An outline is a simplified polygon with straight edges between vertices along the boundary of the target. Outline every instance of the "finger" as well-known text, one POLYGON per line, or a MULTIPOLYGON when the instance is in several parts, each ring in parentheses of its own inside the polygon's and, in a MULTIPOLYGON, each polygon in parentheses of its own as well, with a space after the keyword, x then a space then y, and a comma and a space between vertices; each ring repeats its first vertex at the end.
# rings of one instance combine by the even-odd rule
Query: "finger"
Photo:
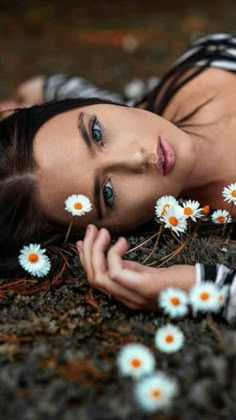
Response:
POLYGON ((157 305, 155 302, 145 301, 143 303, 139 304, 135 303, 132 301, 125 299, 120 299, 120 302, 124 304, 126 306, 133 310, 149 310, 156 312, 159 310, 157 305))
POLYGON ((94 243, 92 251, 92 265, 93 273, 95 278, 98 276, 102 276, 106 273, 107 269, 107 263, 106 258, 104 252, 106 249, 110 241, 110 235, 107 229, 102 228, 99 232, 97 237, 94 243))
POLYGON ((83 241, 77 241, 76 245, 79 255, 80 261, 83 267, 84 263, 83 250, 83 241))
POLYGON ((122 257, 125 253, 127 249, 127 241, 123 238, 119 238, 115 245, 109 250, 107 257, 109 276, 112 280, 117 281, 121 285, 130 290, 137 292, 136 284, 142 280, 142 272, 136 271, 130 269, 124 268, 123 264, 122 257))
MULTIPOLYGON (((133 304, 137 305, 140 307, 146 302, 142 297, 138 296, 136 292, 131 292, 126 288, 114 282, 109 278, 109 274, 107 271, 107 265, 106 258, 104 252, 108 245, 110 241, 110 237, 109 233, 106 229, 102 228, 99 232, 93 246, 92 257, 92 261, 93 279, 89 281, 91 285, 108 295, 111 295, 118 300, 125 299, 133 304)), ((127 244, 123 240, 123 245, 120 241, 119 246, 121 245, 121 253, 124 254, 127 248, 127 244)))
POLYGON ((91 224, 87 226, 85 237, 83 243, 83 266, 89 280, 93 279, 92 263, 91 265, 92 250, 93 244, 98 234, 98 230, 95 226, 91 224))
POLYGON ((140 296, 136 293, 132 292, 107 278, 105 280, 104 276, 103 279, 99 281, 97 285, 95 287, 106 295, 111 296, 115 299, 125 304, 130 307, 137 308, 141 309, 146 307, 147 306, 149 302, 144 298, 140 296))

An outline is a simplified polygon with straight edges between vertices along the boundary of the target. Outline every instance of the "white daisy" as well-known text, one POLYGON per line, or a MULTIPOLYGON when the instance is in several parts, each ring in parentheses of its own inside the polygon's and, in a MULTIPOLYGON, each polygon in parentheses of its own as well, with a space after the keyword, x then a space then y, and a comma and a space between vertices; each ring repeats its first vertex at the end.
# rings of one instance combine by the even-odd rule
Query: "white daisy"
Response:
POLYGON ((155 210, 156 216, 159 218, 163 216, 168 208, 173 206, 178 205, 178 201, 172 196, 163 196, 159 198, 156 203, 155 210))
POLYGON ((232 218, 230 214, 227 210, 219 210, 221 209, 214 211, 211 216, 212 221, 217 224, 219 224, 230 223, 232 220, 232 218))
POLYGON ((222 194, 224 198, 225 201, 230 203, 231 202, 235 204, 236 204, 236 182, 234 183, 232 183, 223 189, 222 194))
POLYGON ((144 377, 135 383, 134 388, 134 395, 137 402, 140 408, 146 412, 153 412, 157 410, 164 409, 170 406, 174 397, 175 397, 179 390, 178 384, 175 380, 164 373, 165 372, 157 371, 152 374, 144 377))
POLYGON ((187 314, 188 310, 188 295, 183 291, 179 289, 172 287, 168 287, 161 292, 158 299, 159 305, 163 310, 166 314, 173 318, 176 318, 181 317, 187 314))
POLYGON ((218 290, 215 284, 210 281, 207 281, 201 284, 196 284, 190 289, 189 294, 189 300, 191 304, 194 311, 198 311, 207 312, 209 311, 216 312, 218 311, 220 306, 218 298, 218 290))
POLYGON ((49 258, 45 255, 46 249, 41 249, 39 244, 29 244, 29 245, 22 248, 18 257, 18 260, 21 266, 27 271, 33 275, 40 277, 47 275, 51 267, 51 264, 49 258))
POLYGON ((170 353, 178 351, 183 346, 184 340, 184 335, 180 329, 176 326, 171 324, 167 324, 156 331, 154 339, 156 348, 163 352, 170 353))
POLYGON ((190 218, 194 221, 196 221, 196 218, 200 218, 203 215, 200 207, 200 203, 197 201, 187 200, 182 204, 183 208, 183 213, 186 218, 190 218))
POLYGON ((178 205, 174 206, 176 207, 171 207, 167 208, 165 215, 162 216, 160 220, 164 222, 166 228, 170 228, 171 229, 179 236, 179 232, 185 232, 187 228, 187 221, 186 217, 183 216, 183 212, 182 208, 178 205))
POLYGON ((72 213, 73 216, 81 216, 90 211, 91 211, 92 207, 91 203, 89 199, 89 198, 84 195, 80 194, 74 194, 70 196, 65 200, 65 208, 68 212, 72 213))
POLYGON ((218 299, 220 306, 220 307, 224 306, 229 293, 229 285, 225 285, 219 289, 218 292, 218 299))
POLYGON ((121 348, 118 354, 117 359, 117 363, 119 371, 122 375, 126 376, 128 375, 134 378, 138 378, 143 375, 151 373, 154 369, 155 365, 155 359, 153 355, 149 349, 145 346, 141 344, 137 343, 130 343, 121 348))

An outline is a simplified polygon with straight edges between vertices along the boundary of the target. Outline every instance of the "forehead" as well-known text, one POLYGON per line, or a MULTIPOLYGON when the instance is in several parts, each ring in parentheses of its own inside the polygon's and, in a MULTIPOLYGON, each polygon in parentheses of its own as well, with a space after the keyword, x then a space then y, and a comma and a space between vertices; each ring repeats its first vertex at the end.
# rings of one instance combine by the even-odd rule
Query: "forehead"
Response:
MULTIPOLYGON (((52 118, 41 127, 34 138, 33 153, 39 168, 37 172, 38 177, 40 201, 46 213, 62 221, 68 222, 72 216, 64 209, 64 202, 71 194, 83 194, 88 196, 91 201, 93 201, 93 181, 94 175, 93 160, 85 144, 82 139, 78 129, 78 117, 81 111, 86 112, 94 112, 92 106, 72 110, 58 115, 52 118)), ((93 205, 93 209, 89 216, 95 218, 95 211, 93 205)), ((86 223, 87 216, 83 216, 83 221, 86 223)))

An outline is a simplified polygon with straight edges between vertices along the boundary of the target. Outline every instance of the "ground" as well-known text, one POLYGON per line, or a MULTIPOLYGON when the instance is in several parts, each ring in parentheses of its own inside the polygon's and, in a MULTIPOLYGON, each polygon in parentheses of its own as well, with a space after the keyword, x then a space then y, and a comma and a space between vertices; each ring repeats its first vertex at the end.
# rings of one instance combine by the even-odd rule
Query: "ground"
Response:
MULTIPOLYGON (((164 314, 133 311, 99 293, 90 289, 76 254, 72 252, 68 259, 70 266, 60 276, 56 276, 62 267, 61 260, 55 259, 55 278, 50 277, 44 282, 35 283, 32 279, 17 281, 6 279, 0 280, 0 412, 3 419, 35 420, 42 419, 82 420, 173 419, 234 419, 236 415, 235 397, 236 387, 236 333, 234 325, 230 325, 220 318, 197 317, 189 316, 176 322, 185 334, 185 344, 182 350, 170 356, 155 350, 153 337, 157 328, 168 321, 164 314), (116 364, 117 353, 122 346, 131 342, 141 342, 150 348, 155 355, 158 368, 176 378, 180 386, 180 393, 167 413, 147 415, 140 410, 134 400, 132 379, 120 377, 116 364)), ((215 31, 233 31, 235 27, 235 6, 233 1, 197 2, 173 1, 171 5, 159 5, 154 2, 122 1, 114 3, 101 1, 96 4, 90 1, 78 6, 78 2, 68 1, 66 5, 55 2, 15 2, 2 1, 0 5, 1 50, 0 85, 0 97, 7 97, 15 86, 29 77, 38 74, 62 72, 85 77, 103 87, 123 92, 127 82, 135 78, 140 78, 146 82, 150 76, 159 76, 196 36, 215 31)), ((235 245, 195 237, 182 252, 169 262, 184 262, 193 263, 201 258, 210 262, 220 261, 235 266, 235 245)), ((167 242, 155 251, 152 261, 159 261, 178 245, 167 237, 167 242)), ((128 256, 142 262, 154 244, 150 242, 128 256)), ((128 235, 131 248, 147 238, 144 232, 136 236, 128 235)))

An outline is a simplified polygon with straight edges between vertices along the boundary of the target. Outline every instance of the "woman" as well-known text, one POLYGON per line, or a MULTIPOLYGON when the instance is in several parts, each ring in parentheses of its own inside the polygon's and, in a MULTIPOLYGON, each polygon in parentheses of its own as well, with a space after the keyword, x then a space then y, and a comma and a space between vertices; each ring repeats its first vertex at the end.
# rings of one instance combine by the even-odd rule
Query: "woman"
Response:
MULTIPOLYGON (((127 249, 127 241, 120 237, 105 257, 104 253, 110 241, 109 231, 119 231, 134 228, 153 218, 155 201, 161 196, 166 194, 199 200, 201 205, 208 204, 213 208, 225 208, 226 204, 221 195, 222 188, 235 180, 235 166, 236 144, 234 136, 236 125, 236 76, 236 35, 214 34, 197 40, 193 45, 158 82, 157 86, 138 103, 122 103, 121 98, 99 90, 79 78, 67 78, 61 75, 38 79, 20 87, 11 103, 4 103, 2 107, 26 106, 53 100, 45 105, 19 110, 2 120, 0 127, 1 161, 0 165, 1 271, 17 268, 17 254, 24 243, 40 241, 44 245, 60 239, 71 218, 64 208, 64 200, 73 193, 81 193, 87 195, 93 203, 93 210, 75 223, 74 230, 87 227, 85 238, 77 243, 80 258, 90 284, 133 308, 156 310, 156 296, 164 288, 171 285, 187 290, 195 283, 210 279, 219 285, 230 284, 230 295, 223 314, 229 322, 236 316, 236 281, 235 272, 223 266, 181 265, 160 269, 147 267, 137 263, 121 260, 127 249), (100 96, 101 100, 64 99, 85 96, 100 96)), ((231 214, 236 215, 235 208, 231 214)))

